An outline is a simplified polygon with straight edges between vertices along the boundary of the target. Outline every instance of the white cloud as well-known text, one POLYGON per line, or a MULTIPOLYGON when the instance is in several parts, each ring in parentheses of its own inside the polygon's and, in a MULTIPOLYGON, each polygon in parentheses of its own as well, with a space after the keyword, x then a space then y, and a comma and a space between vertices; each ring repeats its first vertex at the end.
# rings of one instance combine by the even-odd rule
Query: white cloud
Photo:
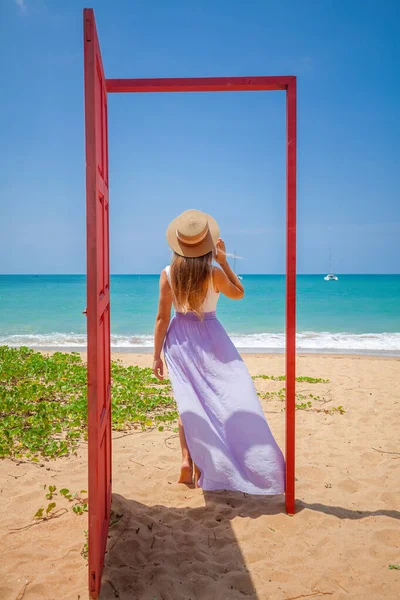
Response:
POLYGON ((18 7, 20 11, 20 13, 25 13, 26 11, 26 7, 25 0, 15 0, 15 2, 18 7))

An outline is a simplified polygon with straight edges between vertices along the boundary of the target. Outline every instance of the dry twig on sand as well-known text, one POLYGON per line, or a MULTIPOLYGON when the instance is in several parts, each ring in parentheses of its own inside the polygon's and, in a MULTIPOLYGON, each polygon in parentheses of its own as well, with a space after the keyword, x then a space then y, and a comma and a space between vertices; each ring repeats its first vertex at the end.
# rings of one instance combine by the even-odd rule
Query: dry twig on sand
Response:
POLYGON ((171 439, 175 439, 179 437, 180 436, 175 434, 173 435, 172 435, 165 439, 164 442, 165 446, 169 449, 173 449, 168 446, 167 441, 171 439))
POLYGON ((119 598, 119 592, 111 581, 107 579, 104 580, 112 587, 112 588, 114 592, 114 597, 119 598))
POLYGON ((14 533, 25 530, 29 529, 34 526, 36 525, 40 525, 41 523, 50 521, 56 519, 60 517, 64 514, 68 512, 68 509, 65 508, 61 508, 50 516, 42 518, 39 520, 30 524, 20 528, 10 529, 9 528, 10 533, 14 533))
POLYGON ((378 452, 393 455, 400 456, 400 452, 396 452, 386 451, 380 450, 373 447, 370 448, 378 452))
POLYGON ((32 577, 32 578, 27 580, 20 592, 18 594, 16 598, 16 600, 23 600, 24 596, 28 586, 35 578, 36 577, 32 577))
POLYGON ((331 595, 334 593, 332 592, 328 592, 316 591, 310 594, 301 595, 294 597, 287 598, 286 600, 296 600, 301 598, 305 598, 327 595, 331 595))

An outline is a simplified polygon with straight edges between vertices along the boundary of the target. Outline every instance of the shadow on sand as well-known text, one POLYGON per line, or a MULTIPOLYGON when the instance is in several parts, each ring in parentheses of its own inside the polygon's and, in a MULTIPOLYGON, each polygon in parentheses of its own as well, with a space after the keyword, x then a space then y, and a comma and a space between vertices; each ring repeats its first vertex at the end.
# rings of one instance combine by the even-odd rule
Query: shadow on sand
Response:
POLYGON ((237 516, 255 518, 262 514, 278 514, 285 511, 284 496, 264 497, 244 497, 243 493, 227 492, 204 492, 205 506, 197 508, 171 508, 160 505, 150 506, 114 494, 112 509, 117 521, 110 529, 102 582, 101 600, 156 600, 195 600, 199 599, 216 600, 252 598, 258 598, 230 521, 237 516))

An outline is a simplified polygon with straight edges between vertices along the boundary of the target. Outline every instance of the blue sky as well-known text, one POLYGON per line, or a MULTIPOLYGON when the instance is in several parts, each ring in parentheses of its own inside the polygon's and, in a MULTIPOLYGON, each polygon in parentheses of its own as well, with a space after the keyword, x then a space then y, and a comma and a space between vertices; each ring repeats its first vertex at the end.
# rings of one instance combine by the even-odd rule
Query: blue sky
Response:
MULTIPOLYGON (((396 73, 400 59, 398 28, 400 8, 398 1, 342 0, 273 1, 269 0, 204 0, 195 3, 182 0, 120 1, 93 0, 106 77, 164 77, 267 75, 298 75, 298 272, 319 273, 327 271, 330 246, 334 270, 340 273, 400 273, 399 120, 400 86, 396 73)), ((110 207, 111 211, 111 266, 114 273, 158 272, 169 261, 164 232, 169 221, 187 207, 211 212, 219 221, 228 249, 244 257, 237 269, 245 273, 280 273, 285 267, 285 92, 250 92, 231 94, 126 94, 109 96, 110 207)), ((83 3, 77 0, 3 0, 0 9, 0 66, 4 85, 0 100, 1 161, 0 200, 0 273, 81 273, 85 271, 85 220, 82 19, 83 3)))

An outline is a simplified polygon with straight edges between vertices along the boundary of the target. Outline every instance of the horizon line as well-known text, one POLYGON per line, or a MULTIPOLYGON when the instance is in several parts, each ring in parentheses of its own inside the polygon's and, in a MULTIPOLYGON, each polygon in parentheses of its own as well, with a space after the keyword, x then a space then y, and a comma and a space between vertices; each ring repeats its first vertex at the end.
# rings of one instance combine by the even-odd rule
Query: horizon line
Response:
MULTIPOLYGON (((34 277, 43 276, 81 276, 85 277, 87 273, 75 273, 71 272, 67 273, 57 273, 35 272, 33 273, 0 273, 0 276, 36 276, 34 277)), ((335 274, 342 276, 352 275, 363 276, 371 276, 400 275, 400 272, 369 273, 361 272, 340 272, 336 271, 335 274)), ((110 273, 110 277, 115 276, 159 276, 161 272, 156 272, 152 273, 110 273)), ((245 273, 241 272, 236 274, 243 276, 286 276, 286 272, 280 273, 245 273)), ((295 274, 298 276, 323 276, 327 274, 326 272, 316 272, 308 273, 300 272, 295 274)))

